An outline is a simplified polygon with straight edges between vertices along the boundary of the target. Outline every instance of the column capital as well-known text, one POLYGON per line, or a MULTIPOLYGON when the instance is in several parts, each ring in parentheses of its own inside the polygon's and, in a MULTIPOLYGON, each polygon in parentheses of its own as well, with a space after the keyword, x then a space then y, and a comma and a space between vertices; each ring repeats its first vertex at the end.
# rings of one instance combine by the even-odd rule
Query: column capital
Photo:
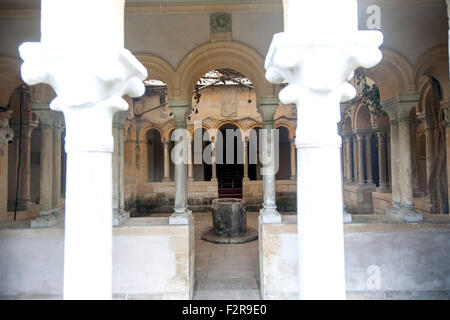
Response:
POLYGON ((353 131, 355 135, 356 135, 358 139, 362 139, 367 136, 373 134, 374 130, 372 129, 354 129, 353 131))
MULTIPOLYGON (((43 83, 50 85, 55 91, 57 96, 50 104, 50 109, 63 112, 67 123, 66 150, 99 151, 113 152, 113 142, 111 122, 115 111, 128 110, 128 104, 122 97, 127 94, 133 97, 142 95, 145 89, 142 81, 147 77, 147 71, 135 57, 127 49, 117 48, 109 52, 83 49, 82 45, 78 50, 67 49, 63 46, 52 46, 47 43, 22 43, 19 49, 20 55, 24 62, 21 69, 22 77, 27 84, 32 85, 43 83)), ((40 101, 36 106, 42 106, 40 101)))
POLYGON ((186 100, 170 100, 168 101, 169 107, 173 115, 176 129, 177 128, 186 128, 186 121, 188 116, 189 116, 191 109, 189 102, 186 100))
POLYGON ((127 111, 120 111, 115 113, 113 117, 113 125, 118 126, 123 126, 125 121, 129 116, 130 114, 129 110, 125 110, 127 111))
POLYGON ((260 97, 262 98, 258 98, 258 111, 261 115, 263 124, 266 123, 270 125, 271 123, 273 126, 274 120, 274 115, 280 104, 279 99, 277 98, 270 98, 260 97))
POLYGON ((383 110, 387 113, 391 121, 395 120, 402 121, 408 121, 410 118, 410 114, 411 110, 419 104, 420 99, 420 95, 416 94, 401 94, 385 100, 381 102, 383 110))

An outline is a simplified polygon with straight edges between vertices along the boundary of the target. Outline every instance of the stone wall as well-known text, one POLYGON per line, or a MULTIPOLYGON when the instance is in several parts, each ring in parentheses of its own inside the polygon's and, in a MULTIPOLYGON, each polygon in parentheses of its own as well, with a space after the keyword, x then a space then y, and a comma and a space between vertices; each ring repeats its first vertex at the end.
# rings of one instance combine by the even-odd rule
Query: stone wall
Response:
MULTIPOLYGON (((188 225, 168 225, 168 218, 134 218, 125 222, 123 226, 113 228, 113 298, 178 299, 191 299, 193 294, 194 276, 194 225, 193 221, 188 225)), ((63 280, 64 229, 60 227, 38 229, 22 228, 0 230, 0 296, 5 298, 18 297, 25 298, 30 296, 55 297, 60 298, 62 294, 63 280)))
MULTIPOLYGON (((296 211, 296 202, 297 196, 296 187, 297 183, 296 180, 276 180, 276 195, 278 210, 281 211, 296 211)), ((248 211, 257 211, 262 208, 263 198, 263 180, 251 181, 243 181, 243 198, 246 202, 246 206, 248 211)))
MULTIPOLYGON (((450 224, 447 216, 446 223, 423 223, 417 224, 395 223, 373 223, 349 224, 344 227, 345 235, 346 290, 348 298, 374 298, 378 299, 397 298, 448 298, 450 294, 450 224), (376 280, 378 276, 379 286, 376 280)), ((264 299, 297 299, 298 277, 296 271, 298 267, 297 234, 296 216, 283 216, 283 224, 275 225, 260 225, 260 282, 261 294, 264 299)))
POLYGON ((349 213, 354 214, 372 214, 374 213, 372 201, 372 194, 376 189, 376 185, 365 185, 361 186, 357 184, 343 184, 344 192, 344 200, 345 208, 349 213))
MULTIPOLYGON (((127 209, 136 212, 132 215, 138 216, 147 215, 151 213, 170 213, 173 211, 175 186, 175 182, 150 182, 136 186, 136 198, 129 198, 126 200, 127 204, 127 209)), ((194 181, 192 182, 188 182, 188 207, 194 212, 204 212, 209 211, 213 199, 218 198, 218 186, 217 182, 205 181, 194 181)))
MULTIPOLYGON (((392 207, 392 194, 388 193, 372 192, 372 199, 374 214, 386 215, 386 209, 392 207)), ((421 198, 414 198, 414 203, 415 209, 419 212, 423 214, 427 214, 431 213, 432 204, 421 198)))

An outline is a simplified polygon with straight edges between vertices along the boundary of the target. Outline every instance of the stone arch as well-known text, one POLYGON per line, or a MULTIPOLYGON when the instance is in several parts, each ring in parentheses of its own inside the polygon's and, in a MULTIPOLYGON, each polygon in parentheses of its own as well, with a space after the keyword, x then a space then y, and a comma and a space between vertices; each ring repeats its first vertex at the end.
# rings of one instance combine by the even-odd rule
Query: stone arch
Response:
POLYGON ((130 135, 132 138, 132 140, 136 140, 137 136, 136 133, 136 129, 133 123, 134 122, 131 122, 127 121, 124 126, 124 132, 125 140, 129 140, 130 135))
POLYGON ((370 129, 372 126, 372 117, 367 106, 362 103, 360 103, 355 107, 352 115, 352 119, 353 129, 370 129))
POLYGON ((17 58, 2 56, 0 56, 0 106, 7 106, 11 95, 17 87, 23 83, 20 74, 20 69, 21 61, 17 58))
POLYGON ((444 99, 448 99, 450 97, 449 86, 449 70, 448 45, 440 45, 434 47, 427 51, 423 54, 415 61, 414 65, 413 78, 420 93, 420 87, 423 83, 424 76, 431 76, 437 80, 441 85, 443 91, 444 99))
POLYGON ((151 54, 145 53, 135 54, 136 58, 145 66, 148 72, 148 79, 157 80, 163 81, 167 86, 168 96, 169 100, 173 98, 176 92, 179 92, 179 89, 175 87, 175 71, 169 63, 163 59, 157 56, 151 54))
POLYGON ((346 112, 343 123, 342 128, 343 133, 351 133, 352 131, 352 121, 351 116, 347 113, 346 112))
POLYGON ((252 123, 245 128, 244 135, 243 137, 245 138, 249 138, 249 135, 252 129, 257 129, 255 128, 262 129, 262 124, 260 122, 256 122, 256 121, 252 123))
POLYGON ((244 127, 240 121, 228 119, 223 119, 225 120, 218 121, 212 129, 212 134, 213 132, 215 137, 215 134, 222 126, 227 125, 233 125, 237 127, 240 131, 241 133, 241 137, 244 137, 244 135, 246 131, 244 128, 244 127))
POLYGON ((274 96, 274 87, 265 80, 264 58, 258 53, 249 47, 239 43, 231 41, 222 42, 211 42, 203 45, 193 50, 184 58, 176 72, 177 76, 177 85, 180 89, 180 100, 187 100, 191 102, 191 94, 198 79, 207 72, 215 69, 226 68, 230 68, 240 72, 246 76, 252 82, 256 89, 257 97, 264 96, 274 96))
POLYGON ((202 125, 196 127, 192 126, 188 129, 189 131, 189 135, 191 139, 193 139, 194 131, 194 130, 199 129, 201 128, 206 130, 210 135, 211 133, 211 127, 207 124, 202 122, 202 125))
POLYGON ((146 139, 147 133, 148 131, 153 129, 158 131, 161 137, 164 137, 164 131, 161 127, 156 124, 155 124, 152 123, 145 126, 140 129, 139 134, 138 140, 141 141, 147 140, 146 139))
POLYGON ((171 136, 172 132, 175 128, 175 127, 174 123, 170 123, 164 128, 163 133, 162 135, 161 135, 164 140, 171 141, 171 136))
POLYGON ((274 128, 275 129, 282 127, 283 127, 287 130, 289 134, 289 138, 294 138, 295 136, 295 130, 291 125, 289 122, 283 121, 275 121, 274 128))
POLYGON ((373 68, 369 69, 358 69, 358 73, 364 75, 368 76, 376 83, 380 90, 381 99, 382 101, 388 98, 402 94, 415 93, 416 89, 413 74, 413 68, 410 62, 402 55, 392 50, 386 48, 382 48, 383 58, 379 64, 373 68))

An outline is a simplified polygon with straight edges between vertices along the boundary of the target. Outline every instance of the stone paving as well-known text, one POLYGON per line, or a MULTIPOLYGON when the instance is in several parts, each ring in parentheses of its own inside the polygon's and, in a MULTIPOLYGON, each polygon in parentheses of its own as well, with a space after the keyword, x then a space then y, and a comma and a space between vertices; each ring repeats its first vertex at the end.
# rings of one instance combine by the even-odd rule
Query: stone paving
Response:
MULTIPOLYGON (((214 244, 201 239, 202 233, 212 226, 212 218, 210 213, 194 213, 195 229, 195 273, 194 300, 237 300, 241 299, 252 300, 260 300, 259 285, 259 263, 258 240, 243 244, 214 244)), ((258 213, 247 213, 247 225, 257 229, 258 225, 258 213)))

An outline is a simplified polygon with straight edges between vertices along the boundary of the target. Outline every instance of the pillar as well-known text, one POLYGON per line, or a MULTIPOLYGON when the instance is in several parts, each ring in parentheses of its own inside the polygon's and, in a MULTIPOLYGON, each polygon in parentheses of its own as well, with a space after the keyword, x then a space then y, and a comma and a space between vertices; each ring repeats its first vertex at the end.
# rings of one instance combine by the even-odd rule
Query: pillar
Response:
POLYGON ((347 183, 352 183, 353 181, 353 175, 352 156, 351 148, 352 138, 351 133, 346 133, 344 137, 345 141, 346 141, 345 145, 346 159, 346 163, 347 179, 347 183))
POLYGON ((433 116, 425 111, 424 113, 417 114, 417 118, 423 123, 425 128, 426 146, 426 175, 427 179, 426 188, 427 195, 429 195, 430 190, 428 188, 428 183, 430 179, 432 172, 432 168, 434 160, 434 132, 435 126, 433 116))
POLYGON ((145 90, 142 82, 147 76, 146 70, 132 54, 123 47, 124 0, 100 0, 96 1, 78 0, 64 1, 42 0, 41 5, 41 43, 23 43, 19 49, 20 55, 24 62, 21 69, 22 78, 28 84, 46 83, 53 87, 57 95, 50 105, 51 109, 64 112, 66 127, 65 148, 67 155, 67 171, 65 213, 64 270, 63 291, 64 299, 112 299, 112 155, 114 144, 112 132, 112 120, 115 112, 128 109, 128 103, 121 97, 127 95, 134 97, 142 95, 145 90), (102 12, 102 23, 98 24, 98 12, 102 12))
POLYGON ((352 167, 353 175, 353 181, 354 183, 358 183, 359 179, 359 175, 358 166, 359 162, 358 157, 358 144, 356 135, 353 135, 352 139, 353 145, 353 169, 352 167))
POLYGON ((169 101, 170 109, 174 116, 175 130, 172 134, 172 139, 176 142, 171 156, 174 163, 175 173, 175 189, 174 212, 169 218, 169 224, 188 224, 192 216, 192 212, 188 208, 187 185, 187 168, 188 156, 187 152, 189 135, 186 129, 186 119, 191 109, 187 101, 169 101))
POLYGON ((244 164, 244 168, 243 181, 249 181, 248 172, 249 159, 248 150, 248 142, 249 138, 247 137, 246 136, 243 140, 244 164))
POLYGON ((378 189, 378 192, 380 192, 384 193, 388 191, 387 178, 386 154, 386 146, 385 142, 386 134, 386 130, 382 130, 380 134, 377 136, 378 152, 379 174, 379 181, 380 185, 378 189))
POLYGON ((52 197, 53 189, 53 139, 54 119, 53 112, 48 107, 48 103, 33 103, 33 93, 32 96, 32 110, 39 116, 41 136, 40 161, 40 199, 38 217, 31 220, 31 227, 50 227, 56 224, 57 222, 56 216, 52 214, 53 212, 53 201, 52 197))
POLYGON ((366 183, 370 185, 373 184, 372 160, 372 148, 371 139, 372 133, 368 133, 364 135, 365 141, 365 156, 366 164, 365 162, 366 174, 366 183))
POLYGON ((290 172, 291 170, 290 180, 296 180, 296 159, 295 142, 295 138, 291 138, 289 139, 290 143, 290 156, 291 160, 290 161, 291 165, 290 172))
POLYGON ((364 135, 359 133, 356 134, 358 157, 357 155, 358 163, 358 179, 359 185, 365 185, 366 183, 365 177, 364 158, 364 135))
POLYGON ((163 182, 170 182, 170 162, 169 153, 170 141, 168 140, 163 139, 162 141, 164 150, 164 177, 163 182))
POLYGON ((283 104, 295 103, 298 111, 296 141, 298 170, 297 175, 297 206, 299 294, 299 299, 345 299, 345 281, 342 190, 340 156, 341 142, 337 133, 336 123, 340 120, 340 102, 352 99, 356 92, 347 82, 355 68, 361 66, 368 68, 375 66, 381 59, 381 52, 377 49, 382 42, 382 33, 375 31, 357 31, 357 0, 336 1, 328 0, 319 2, 283 0, 285 32, 276 34, 273 39, 266 60, 266 77, 270 82, 280 83, 287 79, 288 84, 279 94, 280 99, 283 104))
POLYGON ((217 176, 216 157, 216 140, 217 139, 213 138, 211 140, 211 158, 212 164, 211 162, 212 168, 212 173, 211 182, 218 182, 217 176))
POLYGON ((113 226, 118 226, 129 218, 129 212, 125 211, 124 206, 124 183, 123 181, 124 177, 123 173, 124 167, 124 122, 129 114, 128 110, 114 113, 113 122, 113 126, 114 148, 112 160, 112 167, 113 175, 112 173, 113 189, 113 208, 112 212, 113 218, 113 226))
POLYGON ((194 181, 193 168, 193 152, 192 143, 192 139, 189 138, 187 142, 188 152, 188 181, 190 182, 194 181))
POLYGON ((54 117, 55 121, 53 129, 53 166, 52 197, 52 207, 54 212, 58 213, 60 208, 61 196, 61 172, 62 146, 62 142, 61 138, 63 127, 62 128, 63 119, 63 115, 59 112, 54 112, 54 117))
POLYGON ((414 209, 413 194, 413 177, 412 164, 410 118, 410 111, 417 105, 420 95, 401 95, 396 97, 391 98, 388 102, 384 102, 383 107, 388 113, 391 120, 391 126, 390 130, 391 140, 392 191, 393 204, 392 208, 388 208, 387 213, 392 219, 410 222, 419 222, 423 220, 423 216, 414 209))
POLYGON ((279 99, 262 98, 258 98, 258 110, 262 117, 263 131, 264 137, 259 137, 262 138, 262 156, 260 158, 263 168, 262 167, 263 183, 263 194, 264 198, 263 207, 260 211, 260 215, 262 223, 281 223, 281 216, 277 210, 276 201, 276 173, 278 170, 278 158, 279 153, 277 152, 279 141, 275 141, 274 118, 275 113, 279 105, 279 99))
POLYGON ((8 145, 12 141, 14 133, 12 129, 9 126, 9 119, 11 115, 11 111, 4 112, 0 112, 0 175, 3 179, 0 179, 0 222, 8 220, 7 214, 8 210, 7 202, 8 196, 8 145))

